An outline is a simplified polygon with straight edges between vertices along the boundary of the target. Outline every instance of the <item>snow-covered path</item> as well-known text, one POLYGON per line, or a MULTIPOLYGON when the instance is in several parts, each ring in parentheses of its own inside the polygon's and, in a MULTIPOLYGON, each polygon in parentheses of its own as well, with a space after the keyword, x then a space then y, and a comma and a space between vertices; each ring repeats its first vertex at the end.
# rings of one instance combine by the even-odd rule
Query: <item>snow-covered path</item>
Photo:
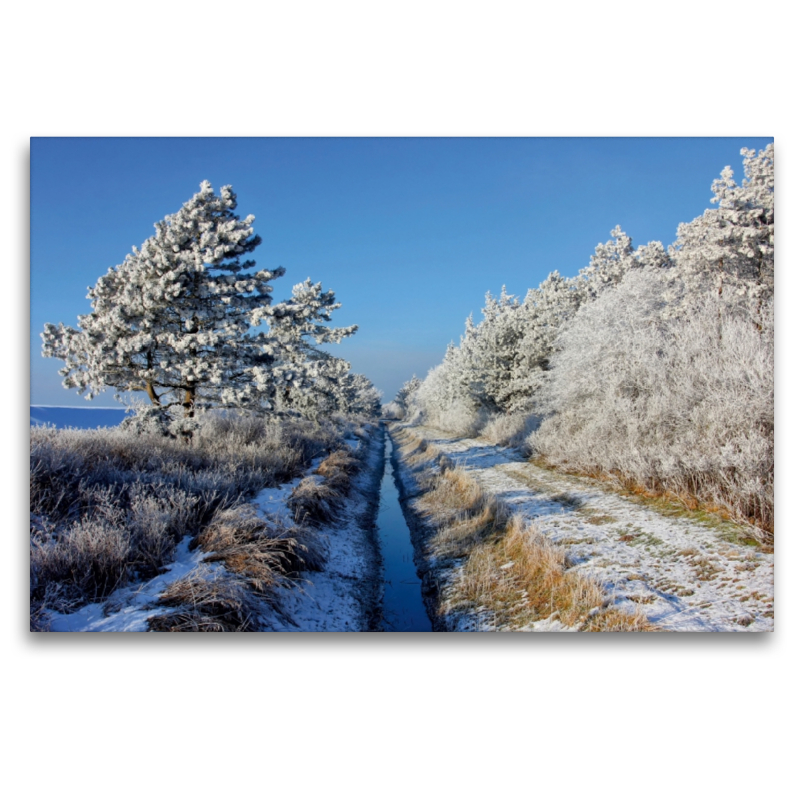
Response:
POLYGON ((564 475, 527 462, 512 449, 495 446, 484 440, 454 437, 429 427, 414 427, 413 432, 424 437, 466 470, 487 490, 504 502, 513 512, 535 522, 542 534, 566 549, 575 568, 599 579, 610 598, 624 610, 640 609, 662 629, 677 631, 773 631, 773 554, 740 542, 742 530, 731 523, 708 524, 686 515, 668 516, 650 505, 639 503, 607 490, 596 481, 564 475))

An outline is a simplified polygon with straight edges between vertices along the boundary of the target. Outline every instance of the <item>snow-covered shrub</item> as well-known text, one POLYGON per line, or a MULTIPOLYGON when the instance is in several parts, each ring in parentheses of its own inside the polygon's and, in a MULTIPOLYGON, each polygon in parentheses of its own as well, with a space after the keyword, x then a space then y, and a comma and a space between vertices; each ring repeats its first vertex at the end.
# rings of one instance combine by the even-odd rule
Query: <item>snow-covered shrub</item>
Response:
POLYGON ((609 473, 657 491, 667 491, 721 506, 737 516, 771 529, 773 510, 773 351, 771 301, 763 307, 759 325, 744 317, 715 292, 693 300, 694 311, 688 316, 671 319, 665 298, 670 289, 669 273, 644 271, 629 275, 620 286, 584 308, 560 338, 543 407, 550 415, 528 441, 533 450, 554 463, 589 472, 609 473))
POLYGON ((457 351, 451 347, 443 363, 431 370, 414 395, 410 413, 405 418, 416 424, 426 424, 459 434, 472 436, 477 434, 486 419, 487 412, 478 406, 461 382, 457 351))
POLYGON ((535 414, 521 413, 514 413, 492 415, 480 431, 480 436, 497 445, 520 448, 527 450, 527 439, 540 424, 541 418, 535 414))
POLYGON ((416 394, 421 384, 420 380, 416 375, 412 375, 412 378, 405 382, 398 391, 394 399, 391 403, 384 405, 382 409, 382 414, 385 418, 400 420, 408 418, 412 412, 413 405, 416 394))
POLYGON ((388 420, 402 420, 404 416, 404 408, 398 403, 392 400, 391 402, 383 405, 381 411, 381 417, 388 420))

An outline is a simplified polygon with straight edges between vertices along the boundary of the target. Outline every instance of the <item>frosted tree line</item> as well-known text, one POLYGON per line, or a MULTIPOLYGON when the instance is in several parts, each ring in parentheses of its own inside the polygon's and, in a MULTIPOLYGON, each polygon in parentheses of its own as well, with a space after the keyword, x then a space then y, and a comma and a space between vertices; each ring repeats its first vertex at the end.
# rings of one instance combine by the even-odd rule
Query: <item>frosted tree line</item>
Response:
POLYGON ((679 226, 676 241, 667 248, 657 241, 634 249, 632 241, 618 226, 607 243, 598 245, 588 265, 570 279, 554 272, 521 300, 502 291, 498 298, 488 294, 480 323, 468 318, 459 345, 450 344, 443 360, 419 385, 405 386, 397 400, 406 418, 465 434, 483 433, 508 443, 525 441, 530 453, 560 467, 617 478, 627 484, 705 502, 771 531, 773 523, 774 439, 773 431, 774 291, 774 147, 759 152, 743 149, 744 179, 737 185, 728 166, 712 184, 712 205, 702 216, 679 226))
POLYGON ((155 224, 156 233, 98 280, 88 294, 93 311, 78 318, 78 328, 47 324, 43 333, 43 356, 63 359, 63 386, 76 389, 90 399, 108 387, 118 393, 143 392, 148 396, 152 414, 186 430, 197 408, 249 409, 264 412, 294 412, 313 417, 336 412, 378 414, 381 395, 364 376, 350 373, 350 364, 317 347, 321 344, 335 344, 354 334, 358 326, 330 328, 331 313, 340 307, 333 293, 308 280, 294 286, 290 299, 272 302, 273 281, 285 274, 285 269, 256 269, 251 254, 262 241, 253 228, 254 216, 239 219, 233 188, 225 185, 217 196, 208 181, 202 183, 199 191, 176 213, 155 224))

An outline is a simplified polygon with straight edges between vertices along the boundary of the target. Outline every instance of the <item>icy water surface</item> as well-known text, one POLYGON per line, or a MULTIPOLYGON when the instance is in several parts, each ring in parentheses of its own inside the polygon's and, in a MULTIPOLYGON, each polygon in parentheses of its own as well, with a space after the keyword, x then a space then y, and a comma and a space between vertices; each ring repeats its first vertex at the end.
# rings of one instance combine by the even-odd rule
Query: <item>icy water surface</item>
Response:
POLYGON ((424 607, 421 592, 421 582, 417 575, 413 559, 413 549, 409 530, 406 524, 401 507, 390 456, 393 445, 387 433, 385 440, 385 467, 380 490, 380 501, 377 522, 380 543, 384 564, 384 581, 383 624, 386 631, 431 631, 432 627, 424 607))

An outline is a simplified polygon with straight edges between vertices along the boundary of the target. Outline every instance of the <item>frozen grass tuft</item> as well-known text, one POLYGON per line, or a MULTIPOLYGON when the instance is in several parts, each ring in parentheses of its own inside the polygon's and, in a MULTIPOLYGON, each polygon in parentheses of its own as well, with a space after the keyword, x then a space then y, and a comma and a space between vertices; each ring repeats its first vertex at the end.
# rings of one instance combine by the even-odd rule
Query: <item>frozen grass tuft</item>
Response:
POLYGON ((49 535, 38 530, 31 532, 30 558, 32 601, 50 600, 54 608, 61 611, 69 610, 82 603, 103 599, 129 578, 132 559, 131 533, 124 527, 122 515, 106 514, 74 522, 57 536, 49 535))
POLYGON ((327 486, 340 495, 345 496, 349 491, 352 477, 357 473, 360 467, 359 461, 347 450, 340 449, 335 451, 322 462, 316 471, 318 475, 322 476, 327 486))
POLYGON ((200 567, 181 579, 172 583, 159 599, 158 605, 173 607, 165 613, 151 617, 148 626, 150 631, 179 632, 246 632, 259 630, 259 615, 256 603, 245 582, 237 576, 221 572, 213 572, 206 567, 200 567))
POLYGON ((334 521, 336 517, 336 513, 341 504, 342 496, 327 484, 319 480, 314 476, 310 476, 303 479, 293 490, 287 503, 294 516, 295 524, 321 527, 334 521))
POLYGON ((434 479, 431 489, 420 498, 418 507, 436 531, 430 543, 433 551, 437 556, 458 558, 467 555, 478 544, 503 524, 505 517, 504 509, 493 497, 485 494, 475 480, 462 468, 447 469, 434 479))
POLYGON ((253 590, 266 597, 273 596, 276 589, 286 583, 286 578, 304 570, 320 569, 324 563, 325 554, 322 540, 311 532, 295 528, 286 530, 264 519, 253 506, 243 505, 218 512, 210 524, 197 539, 197 545, 210 554, 205 557, 206 562, 222 562, 228 570, 242 576, 253 590))
POLYGON ((294 514, 295 523, 301 526, 321 527, 335 521, 349 492, 352 478, 361 466, 359 461, 348 449, 338 449, 321 462, 314 475, 304 478, 292 492, 287 504, 294 514))

